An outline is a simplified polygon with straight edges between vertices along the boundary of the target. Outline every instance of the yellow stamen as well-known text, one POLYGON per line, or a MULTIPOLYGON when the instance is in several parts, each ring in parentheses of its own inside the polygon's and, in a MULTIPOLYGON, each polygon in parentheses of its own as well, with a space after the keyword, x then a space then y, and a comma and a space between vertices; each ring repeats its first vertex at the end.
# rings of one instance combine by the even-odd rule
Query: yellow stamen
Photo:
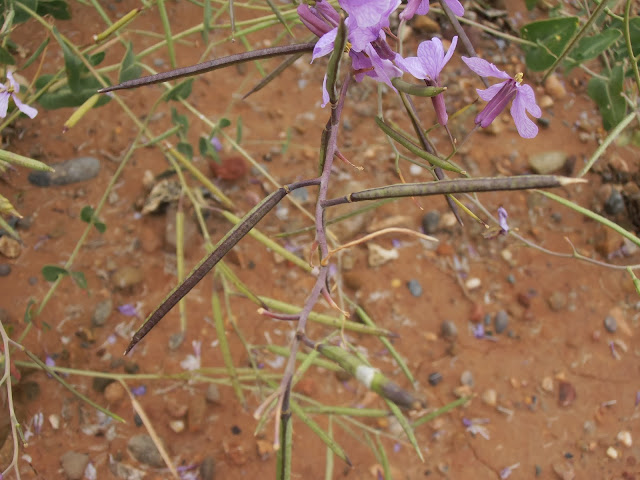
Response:
POLYGON ((524 73, 520 72, 516 74, 514 80, 517 82, 515 83, 521 84, 523 80, 523 74, 524 73))

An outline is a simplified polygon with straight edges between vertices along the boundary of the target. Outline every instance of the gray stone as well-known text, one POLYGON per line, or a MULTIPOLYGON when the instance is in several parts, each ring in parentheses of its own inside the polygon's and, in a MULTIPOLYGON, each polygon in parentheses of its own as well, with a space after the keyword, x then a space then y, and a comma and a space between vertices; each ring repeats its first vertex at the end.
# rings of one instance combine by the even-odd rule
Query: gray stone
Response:
POLYGON ((72 480, 80 480, 84 477, 84 472, 89 462, 89 455, 80 453, 73 451, 67 451, 60 459, 62 468, 67 479, 72 480))
POLYGON ((422 287, 418 280, 412 279, 407 283, 407 286, 412 296, 416 297, 420 297, 422 295, 423 291, 422 287))
POLYGON ((441 333, 444 338, 452 339, 456 338, 458 333, 456 325, 450 320, 444 320, 441 325, 441 333))
POLYGON ((462 385, 467 385, 465 386, 473 387, 474 385, 474 381, 472 372, 468 370, 466 370, 461 374, 460 381, 462 385))
POLYGON ((422 227, 425 234, 431 234, 435 233, 438 229, 440 218, 440 214, 437 210, 432 210, 424 215, 422 219, 422 227))
POLYGON ((178 349, 183 342, 184 340, 184 335, 181 331, 176 333, 172 334, 169 339, 168 345, 170 350, 174 350, 178 349))
POLYGON ((550 174, 564 167, 567 159, 567 153, 560 151, 549 151, 533 155, 529 157, 529 165, 534 172, 540 174, 550 174))
POLYGON ((604 209, 607 214, 612 215, 616 215, 625 211, 625 207, 624 200, 621 194, 617 189, 613 188, 609 197, 604 205, 604 209))
POLYGON ((434 372, 429 375, 428 380, 429 384, 433 386, 435 386, 439 384, 443 379, 443 377, 441 373, 437 372, 434 372))
POLYGON ((43 187, 63 185, 79 182, 91 179, 97 176, 100 170, 100 163, 98 159, 94 157, 80 157, 60 163, 49 165, 56 171, 50 172, 35 171, 30 173, 28 179, 34 185, 43 187))
POLYGON ((146 434, 139 434, 130 438, 127 447, 129 451, 135 459, 141 463, 157 468, 161 468, 165 466, 165 463, 152 438, 146 434))
POLYGON ((607 331, 611 333, 615 333, 617 329, 617 322, 616 320, 613 316, 609 315, 604 320, 604 326, 607 331))
POLYGON ((2 263, 1 265, 0 263, 0 277, 4 277, 9 275, 11 272, 11 265, 6 263, 2 263))
POLYGON ((207 455, 204 459, 199 468, 200 478, 203 480, 213 480, 215 477, 215 461, 213 457, 207 455))
POLYGON ((111 299, 107 299, 98 303, 94 311, 92 318, 92 324, 95 326, 103 326, 111 315, 113 306, 111 299))
POLYGON ((503 310, 501 310, 496 313, 494 320, 494 326, 495 332, 499 334, 505 331, 507 327, 509 322, 509 318, 507 312, 503 310))

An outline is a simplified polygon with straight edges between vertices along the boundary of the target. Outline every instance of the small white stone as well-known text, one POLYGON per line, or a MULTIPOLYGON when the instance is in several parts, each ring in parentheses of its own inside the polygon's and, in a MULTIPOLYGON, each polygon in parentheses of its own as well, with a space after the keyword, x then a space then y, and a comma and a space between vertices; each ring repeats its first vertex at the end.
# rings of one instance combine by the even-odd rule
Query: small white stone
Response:
POLYGON ((377 267, 382 265, 388 262, 399 258, 399 253, 396 249, 392 249, 388 250, 376 244, 372 243, 368 243, 367 246, 369 251, 368 258, 368 262, 370 267, 377 267))
POLYGON ((480 278, 474 277, 468 279, 465 283, 466 288, 469 290, 474 290, 480 287, 481 286, 481 282, 480 278))
POLYGON ((496 406, 497 402, 497 392, 493 389, 489 389, 485 391, 484 391, 482 395, 482 399, 484 403, 490 406, 496 406))
POLYGON ((619 456, 619 455, 618 451, 612 446, 608 448, 606 452, 607 456, 613 459, 617 459, 619 456))
POLYGON ((410 167, 410 174, 413 176, 418 176, 422 174, 423 172, 423 168, 417 165, 413 164, 410 167))
POLYGON ((501 255, 504 260, 508 262, 510 262, 513 258, 512 252, 511 251, 507 249, 503 249, 501 252, 501 255))
POLYGON ((50 416, 49 414, 48 420, 51 426, 54 430, 58 430, 60 426, 60 418, 59 416, 55 414, 51 414, 50 416))
POLYGON ((548 377, 544 377, 541 383, 542 389, 548 392, 553 392, 554 387, 553 380, 551 377, 547 376, 548 377))
POLYGON ((170 428, 176 433, 181 433, 185 428, 185 424, 183 420, 174 420, 169 423, 170 428))
POLYGON ((632 437, 630 432, 628 431, 620 431, 617 435, 617 441, 624 445, 626 447, 631 447, 633 442, 632 441, 632 437))

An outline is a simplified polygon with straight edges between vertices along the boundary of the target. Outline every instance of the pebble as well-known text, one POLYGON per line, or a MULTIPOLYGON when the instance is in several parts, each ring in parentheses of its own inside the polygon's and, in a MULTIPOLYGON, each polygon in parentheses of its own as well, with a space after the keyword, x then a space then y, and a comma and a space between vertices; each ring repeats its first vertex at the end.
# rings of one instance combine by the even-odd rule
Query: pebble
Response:
POLYGON ((617 460, 620 454, 619 453, 614 447, 610 446, 607 450, 606 453, 608 457, 615 460, 616 458, 617 460))
POLYGON ((309 201, 309 191, 307 187, 303 187, 292 191, 291 196, 300 202, 300 203, 305 204, 309 201))
POLYGON ((116 269, 111 278, 111 282, 114 288, 123 290, 131 288, 141 283, 144 279, 144 274, 142 269, 128 265, 116 269))
POLYGON ((4 277, 9 275, 11 272, 11 265, 6 263, 1 263, 0 266, 0 277, 4 277))
POLYGON ((561 381, 559 384, 558 401, 559 405, 563 407, 567 407, 571 405, 575 400, 577 395, 575 389, 572 384, 566 381, 561 381))
POLYGON ((546 93, 556 100, 565 98, 567 94, 566 89, 561 81, 556 74, 551 74, 547 79, 544 84, 544 88, 546 93))
POLYGON ((466 370, 461 374, 460 381, 462 385, 467 385, 465 386, 473 387, 474 385, 474 381, 472 372, 468 370, 466 370))
POLYGON ((98 303, 94 311, 92 318, 92 324, 95 326, 103 326, 111 315, 113 306, 111 299, 107 299, 98 303))
POLYGON ((202 462, 199 469, 200 478, 203 480, 213 480, 215 473, 215 461, 213 457, 207 455, 202 462))
POLYGON ((428 380, 429 384, 433 386, 435 386, 439 384, 443 379, 443 377, 441 373, 437 372, 434 372, 429 375, 428 380))
POLYGON ((127 448, 134 458, 141 463, 157 468, 161 468, 165 466, 164 461, 152 439, 148 434, 140 434, 139 435, 135 435, 129 439, 127 448))
POLYGON ((563 461, 561 462, 557 462, 553 464, 553 470, 559 479, 564 480, 574 480, 575 476, 575 472, 573 468, 569 463, 563 461))
POLYGON ((488 389, 483 392, 482 397, 482 401, 486 404, 490 406, 496 406, 497 404, 497 392, 493 389, 488 389))
POLYGON ((68 480, 80 480, 83 478, 85 469, 89 463, 89 455, 80 453, 73 451, 69 451, 62 455, 60 459, 62 468, 68 480))
POLYGON ((613 188, 610 195, 604 204, 604 209, 607 214, 614 216, 625 211, 625 207, 624 200, 621 194, 617 189, 613 188))
POLYGON ((92 386, 93 390, 97 392, 102 393, 104 392, 108 385, 114 382, 114 380, 110 378, 106 378, 94 377, 93 381, 92 382, 92 386))
POLYGON ((43 187, 65 185, 91 179, 97 176, 100 170, 100 161, 94 157, 80 157, 60 163, 49 165, 56 170, 52 172, 35 171, 30 173, 28 178, 29 182, 36 186, 43 187))
POLYGON ((412 296, 416 297, 420 297, 422 295, 423 291, 422 287, 418 280, 412 279, 407 283, 407 286, 412 296))
POLYGON ((553 380, 551 377, 547 376, 542 379, 541 385, 542 389, 548 392, 552 392, 554 388, 553 380))
POLYGON ((438 22, 429 17, 425 15, 416 15, 411 25, 414 30, 419 31, 423 33, 436 33, 440 31, 440 26, 438 22))
POLYGON ((207 402, 215 404, 219 404, 221 398, 218 386, 214 383, 210 383, 207 388, 205 395, 205 398, 207 402))
POLYGON ((125 395, 125 391, 123 386, 118 382, 115 381, 106 386, 104 390, 104 395, 106 400, 109 404, 114 405, 118 404, 123 399, 125 395))
POLYGON ((630 431, 629 431, 623 430, 625 431, 620 431, 617 435, 616 440, 626 447, 631 447, 633 442, 632 441, 632 436, 630 431))
POLYGON ((22 247, 20 243, 16 240, 10 237, 5 235, 5 236, 0 237, 0 254, 4 255, 5 257, 13 259, 18 257, 22 251, 22 247))
POLYGON ((168 343, 169 349, 173 351, 178 349, 183 342, 184 340, 184 335, 182 332, 178 332, 171 335, 168 343))
POLYGON ((60 421, 60 416, 56 414, 53 414, 49 415, 48 420, 53 430, 58 430, 60 426, 61 420, 60 421))
POLYGON ((499 310, 496 314, 494 318, 494 328, 496 333, 499 334, 505 331, 507 327, 509 322, 509 318, 507 312, 503 310, 499 310))
POLYGON ((567 298, 565 294, 558 291, 554 291, 548 299, 548 303, 551 310, 555 311, 559 311, 565 308, 567 304, 567 298))
POLYGON ((549 95, 545 95, 540 98, 540 99, 538 103, 541 109, 552 107, 554 103, 553 98, 549 95))
POLYGON ((586 420, 583 425, 583 429, 585 433, 590 434, 594 433, 596 430, 596 426, 594 422, 590 420, 586 420))
POLYGON ((385 249, 379 245, 372 243, 368 243, 367 246, 369 251, 368 254, 368 263, 370 267, 377 267, 385 264, 392 260, 399 259, 399 251, 393 248, 389 250, 385 249))
POLYGON ((169 426, 173 432, 174 431, 176 433, 180 433, 184 431, 185 429, 185 422, 182 420, 174 420, 169 422, 169 426))
POLYGON ((444 320, 441 325, 441 333, 443 337, 449 339, 453 339, 457 337, 458 333, 457 327, 453 322, 449 320, 444 320))
POLYGON ((609 315, 604 319, 604 326, 607 331, 611 333, 615 333, 617 329, 617 322, 616 320, 613 316, 609 315))
POLYGON ((468 279, 465 283, 465 287, 469 290, 474 290, 480 287, 481 286, 481 282, 480 278, 474 277, 468 279))
POLYGON ((535 173, 542 174, 550 174, 563 168, 567 160, 567 153, 560 151, 549 151, 529 156, 529 166, 535 173))
POLYGON ((440 219, 440 213, 436 210, 432 210, 425 214, 422 219, 422 227, 425 234, 433 234, 437 232, 440 219))

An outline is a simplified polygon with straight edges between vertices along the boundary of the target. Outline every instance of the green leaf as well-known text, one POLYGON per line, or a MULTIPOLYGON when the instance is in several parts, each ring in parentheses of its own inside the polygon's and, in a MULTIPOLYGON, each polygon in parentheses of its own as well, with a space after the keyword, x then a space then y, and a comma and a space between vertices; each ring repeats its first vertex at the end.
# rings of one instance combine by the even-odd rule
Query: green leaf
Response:
MULTIPOLYGON (((104 59, 106 55, 106 52, 102 51, 104 52, 99 52, 95 54, 88 57, 87 58, 89 62, 92 66, 96 66, 100 64, 104 59)), ((84 64, 83 67, 84 69, 84 64)), ((85 70, 86 72, 86 67, 85 70)))
MULTIPOLYGON (((81 105, 88 99, 95 94, 97 89, 102 88, 102 84, 98 80, 93 77, 86 77, 80 82, 78 91, 73 92, 67 84, 56 90, 45 93, 38 99, 38 103, 44 108, 50 110, 61 108, 76 107, 81 105)), ((36 90, 43 88, 54 76, 48 74, 40 77, 36 80, 35 85, 36 90)), ((95 108, 107 103, 112 99, 107 95, 102 95, 96 103, 95 108)), ((104 76, 105 81, 109 82, 104 76)))
POLYGON ((609 78, 603 79, 592 77, 588 84, 587 93, 597 104, 603 120, 603 127, 608 131, 615 127, 624 117, 626 113, 626 103, 621 94, 623 90, 623 66, 617 65, 612 70, 609 78))
POLYGON ((169 90, 170 91, 166 94, 165 101, 175 100, 176 101, 182 99, 187 99, 191 93, 192 89, 193 79, 188 79, 178 84, 169 90))
POLYGON ((71 278, 73 279, 77 286, 81 288, 81 289, 88 290, 88 284, 86 280, 84 273, 79 271, 74 271, 76 272, 70 272, 71 278))
POLYGON ((525 0, 525 5, 528 11, 529 11, 533 10, 536 6, 537 4, 537 0, 525 0))
POLYGON ((559 17, 535 22, 525 25, 521 30, 521 35, 523 39, 536 43, 538 45, 534 47, 528 45, 522 46, 526 53, 526 63, 528 68, 535 71, 542 71, 552 66, 555 60, 562 52, 565 47, 575 34, 579 26, 579 21, 578 17, 559 17))
POLYGON ((33 298, 29 299, 27 304, 24 316, 24 323, 31 323, 33 314, 32 309, 36 302, 33 298))
POLYGON ((177 150, 190 160, 194 159, 193 158, 193 148, 189 143, 185 142, 179 142, 177 145, 177 150))
POLYGON ((0 64, 9 65, 15 65, 15 60, 8 50, 7 50, 1 46, 0 47, 0 64))
POLYGON ((177 110, 173 106, 171 109, 171 120, 174 125, 180 126, 183 131, 182 133, 187 133, 189 126, 189 122, 187 116, 178 114, 177 110))
POLYGON ((54 282, 61 276, 69 275, 69 271, 65 268, 54 265, 45 265, 42 269, 42 274, 46 281, 50 282, 54 282))
POLYGON ((71 13, 69 9, 68 3, 64 0, 39 0, 37 4, 37 13, 41 16, 46 16, 48 15, 58 20, 67 20, 71 19, 71 13))
POLYGON ((604 32, 591 36, 582 38, 574 49, 569 54, 573 61, 569 63, 571 67, 577 66, 585 61, 595 58, 615 43, 622 35, 622 31, 612 28, 602 31, 604 32))
POLYGON ((133 52, 132 43, 128 41, 125 54, 121 63, 121 64, 118 82, 120 83, 137 78, 141 75, 141 67, 137 63, 133 52))
POLYGON ((199 139, 199 151, 201 156, 207 156, 212 158, 217 164, 221 164, 221 160, 216 150, 210 142, 210 140, 205 137, 201 136, 199 139))
POLYGON ((86 223, 93 224, 100 233, 104 233, 106 230, 106 225, 98 219, 95 215, 94 209, 90 206, 86 205, 81 211, 80 216, 81 220, 86 223))
POLYGON ((22 66, 21 70, 25 69, 33 63, 40 55, 44 50, 50 41, 50 37, 47 37, 39 46, 36 50, 26 62, 22 66))
MULTIPOLYGON (((30 19, 31 15, 25 10, 16 5, 15 5, 14 9, 15 11, 14 24, 22 23, 30 19)), ((37 12, 38 6, 38 0, 19 0, 14 3, 20 3, 27 7, 31 10, 37 12)), ((8 5, 5 5, 9 2, 7 1, 0 1, 0 11, 5 11, 8 9, 8 5)))
POLYGON ((59 33, 55 25, 52 30, 54 36, 62 48, 68 84, 72 92, 76 92, 80 87, 80 78, 82 71, 86 69, 83 64, 81 59, 76 55, 62 38, 59 33))
POLYGON ((242 140, 243 127, 242 118, 238 116, 236 131, 236 142, 239 146, 242 140))
POLYGON ((229 119, 222 117, 218 123, 219 130, 227 127, 231 125, 231 121, 229 119))

